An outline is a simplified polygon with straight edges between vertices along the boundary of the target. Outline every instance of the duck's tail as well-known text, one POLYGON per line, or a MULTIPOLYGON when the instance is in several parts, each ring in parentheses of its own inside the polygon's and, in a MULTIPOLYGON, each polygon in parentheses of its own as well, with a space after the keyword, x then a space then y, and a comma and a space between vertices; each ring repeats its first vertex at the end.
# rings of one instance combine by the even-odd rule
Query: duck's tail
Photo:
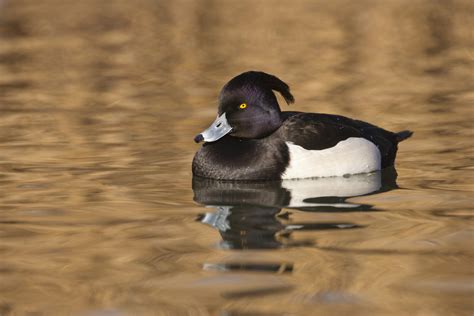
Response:
POLYGON ((402 132, 395 133, 397 142, 400 142, 406 139, 407 139, 412 136, 413 132, 409 130, 403 130, 405 131, 400 131, 402 132))

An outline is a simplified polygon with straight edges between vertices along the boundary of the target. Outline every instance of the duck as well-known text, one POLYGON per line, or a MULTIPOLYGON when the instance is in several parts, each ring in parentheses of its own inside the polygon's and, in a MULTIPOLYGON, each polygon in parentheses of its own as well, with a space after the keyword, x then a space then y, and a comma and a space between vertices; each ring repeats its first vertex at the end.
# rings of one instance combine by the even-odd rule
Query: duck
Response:
POLYGON ((247 71, 236 76, 223 86, 218 97, 217 117, 207 129, 195 136, 194 141, 203 144, 193 157, 192 168, 193 176, 221 180, 240 180, 244 181, 267 180, 283 180, 348 176, 355 174, 371 173, 394 165, 399 142, 412 136, 413 131, 392 132, 366 122, 335 114, 309 113, 294 111, 281 111, 275 92, 279 93, 289 106, 296 101, 289 86, 276 76, 260 71, 247 71))

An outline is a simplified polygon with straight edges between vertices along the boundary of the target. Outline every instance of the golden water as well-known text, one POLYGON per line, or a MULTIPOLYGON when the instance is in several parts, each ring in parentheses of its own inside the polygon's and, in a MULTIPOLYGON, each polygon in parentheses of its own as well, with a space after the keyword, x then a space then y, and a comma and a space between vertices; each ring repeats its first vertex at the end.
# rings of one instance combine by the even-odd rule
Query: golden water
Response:
POLYGON ((473 199, 474 5, 472 1, 345 0, 331 1, 198 1, 0 0, 0 315, 371 315, 471 315, 474 311, 474 281, 472 213, 473 199), (290 208, 279 200, 287 192, 279 186, 203 183, 192 183, 191 160, 198 147, 191 139, 215 117, 217 92, 235 74, 251 69, 262 70, 276 75, 290 84, 297 100, 290 110, 335 113, 366 120, 391 130, 413 129, 414 137, 401 144, 397 161, 398 189, 393 183, 375 193, 352 198, 328 198, 334 194, 319 192, 331 187, 321 182, 308 182, 302 189, 315 188, 309 201, 326 205, 290 208), (215 227, 202 223, 222 215, 215 227))

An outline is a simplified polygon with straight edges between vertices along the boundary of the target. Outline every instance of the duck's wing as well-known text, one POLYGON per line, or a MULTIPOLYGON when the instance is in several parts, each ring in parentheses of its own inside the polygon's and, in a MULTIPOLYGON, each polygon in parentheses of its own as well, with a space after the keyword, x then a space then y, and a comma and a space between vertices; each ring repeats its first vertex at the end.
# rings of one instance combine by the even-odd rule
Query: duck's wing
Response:
POLYGON ((287 118, 277 132, 278 136, 283 140, 300 146, 308 150, 320 150, 333 147, 340 142, 351 137, 357 137, 367 139, 376 145, 381 152, 382 160, 382 167, 392 165, 396 154, 398 141, 396 134, 373 125, 362 121, 355 120, 342 116, 326 114, 306 113, 295 113, 287 118))
POLYGON ((352 137, 363 137, 361 132, 355 128, 322 114, 304 113, 296 113, 285 120, 277 132, 280 139, 300 146, 308 150, 320 150, 333 147, 339 142, 352 137))

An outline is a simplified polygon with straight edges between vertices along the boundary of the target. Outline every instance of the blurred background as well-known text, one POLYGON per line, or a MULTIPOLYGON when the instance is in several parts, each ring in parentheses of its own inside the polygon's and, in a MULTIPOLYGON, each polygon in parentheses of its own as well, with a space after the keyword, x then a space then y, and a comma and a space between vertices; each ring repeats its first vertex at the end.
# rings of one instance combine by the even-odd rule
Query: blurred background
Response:
POLYGON ((473 180, 472 176, 474 79, 474 2, 469 0, 304 1, 126 0, 41 0, 0 0, 0 315, 284 315, 324 313, 351 314, 472 315, 474 305, 472 206, 473 180), (343 232, 297 232, 291 237, 342 251, 288 245, 275 250, 230 250, 219 246, 219 233, 195 220, 206 208, 193 202, 191 160, 198 147, 191 139, 215 118, 218 91, 230 78, 246 70, 259 70, 274 74, 289 84, 297 102, 290 107, 280 102, 283 110, 335 113, 365 120, 390 130, 413 129, 415 137, 401 144, 397 162, 399 190, 357 199, 381 211, 373 213, 341 214, 293 212, 292 221, 350 221, 369 229, 343 232), (204 263, 255 261, 295 264, 291 273, 221 273, 204 270, 204 263))

